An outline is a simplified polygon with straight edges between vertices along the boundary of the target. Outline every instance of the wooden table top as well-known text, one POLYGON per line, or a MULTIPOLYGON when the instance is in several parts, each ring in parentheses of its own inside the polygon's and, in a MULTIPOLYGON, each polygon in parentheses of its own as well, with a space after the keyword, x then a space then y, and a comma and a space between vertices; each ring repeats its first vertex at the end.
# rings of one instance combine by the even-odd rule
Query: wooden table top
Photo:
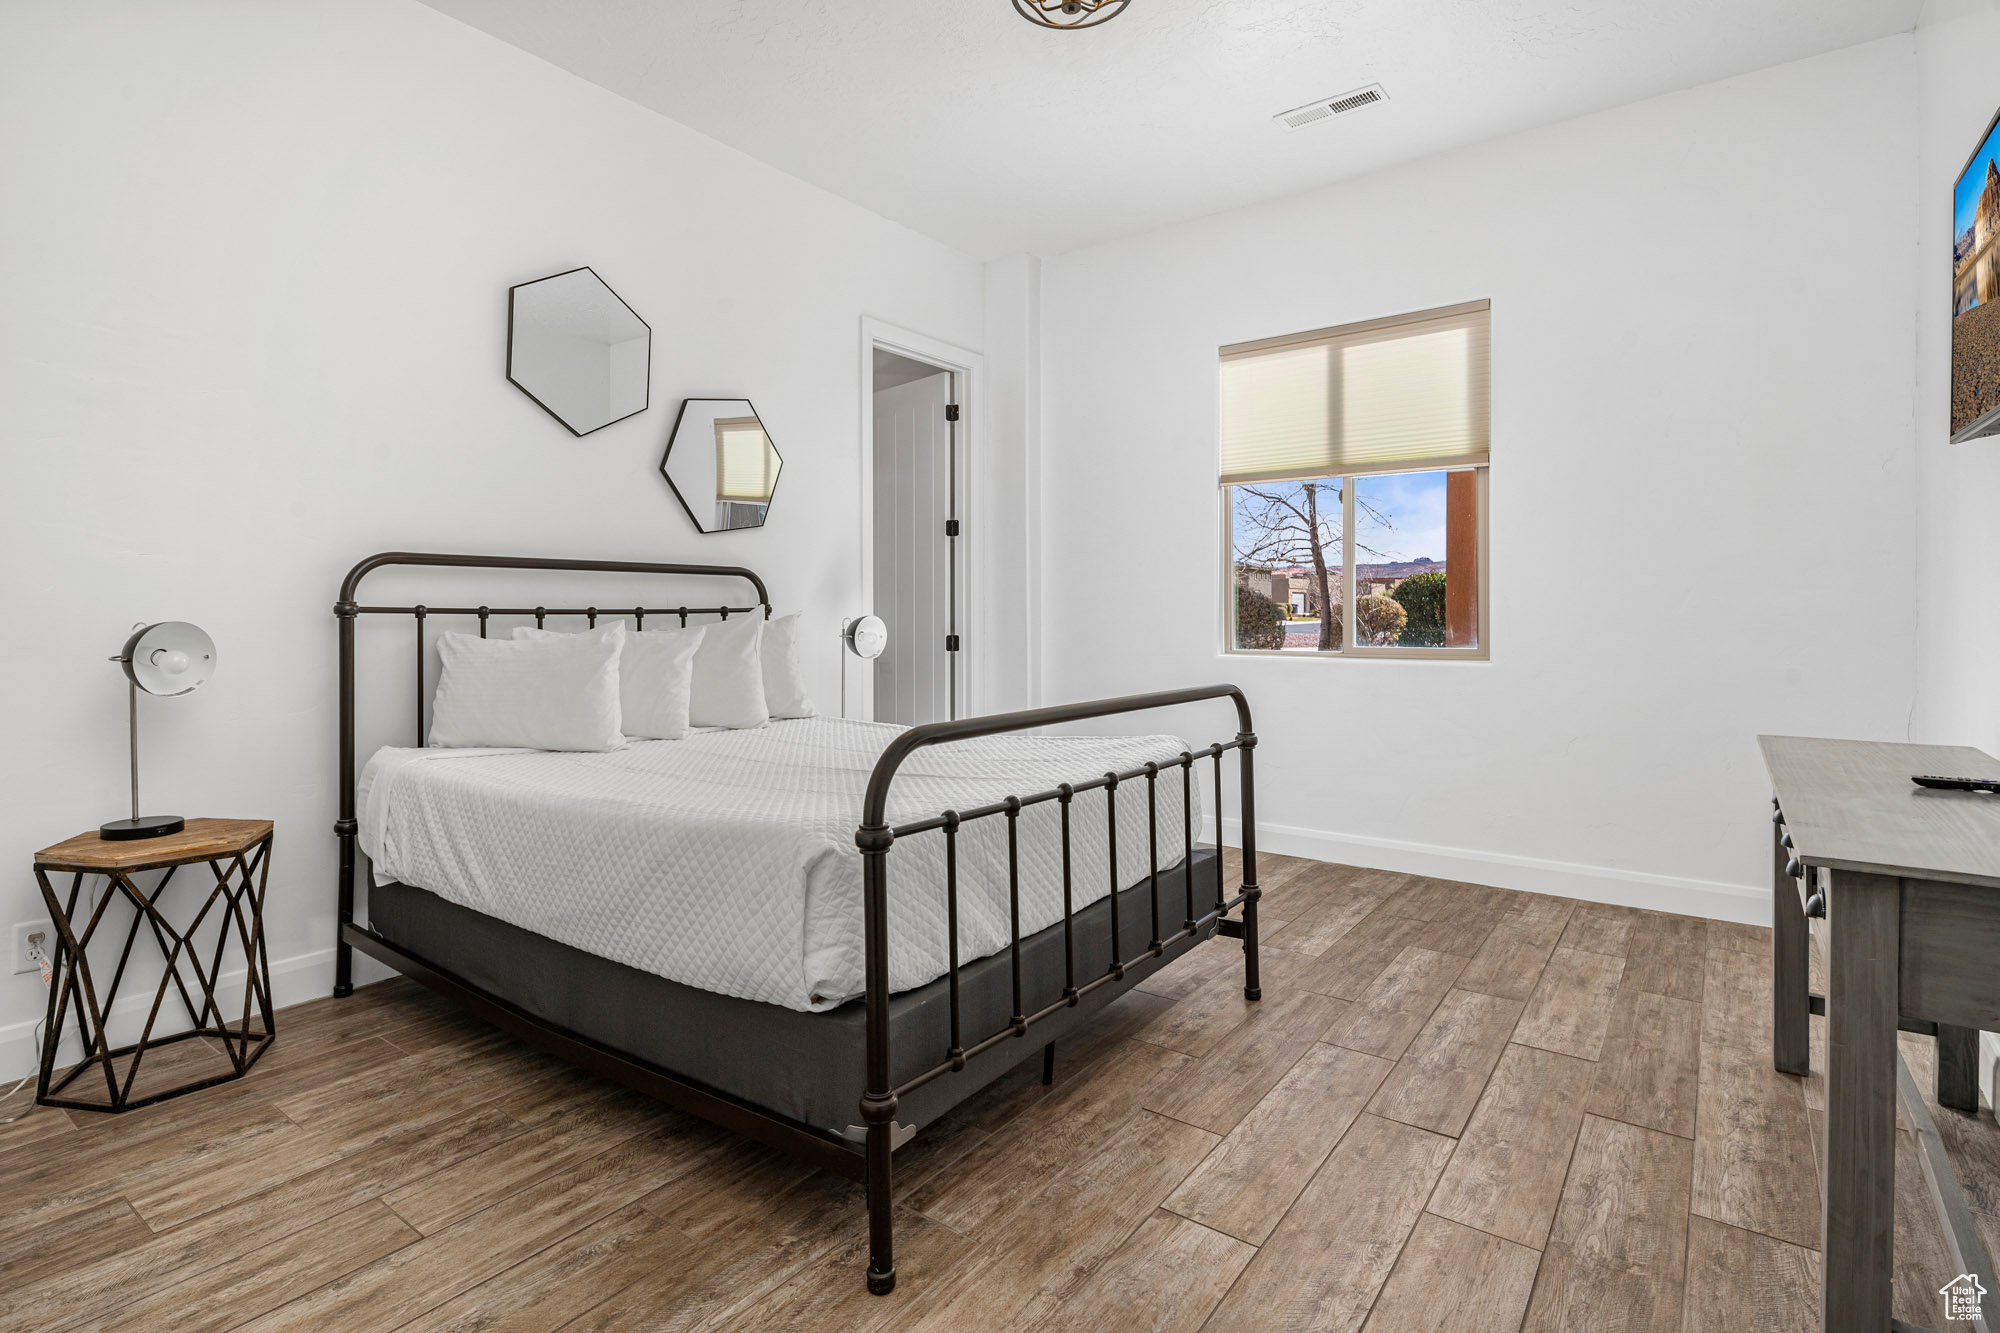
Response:
POLYGON ((189 818, 183 831, 162 837, 117 841, 105 839, 94 829, 35 853, 37 867, 81 871, 132 870, 214 859, 242 852, 273 832, 274 824, 268 820, 189 818))
POLYGON ((1759 741, 1797 858, 1807 865, 2000 888, 2000 797, 1970 792, 1924 789, 1909 780, 1917 774, 2000 779, 2000 761, 1975 748, 1761 735, 1759 741))

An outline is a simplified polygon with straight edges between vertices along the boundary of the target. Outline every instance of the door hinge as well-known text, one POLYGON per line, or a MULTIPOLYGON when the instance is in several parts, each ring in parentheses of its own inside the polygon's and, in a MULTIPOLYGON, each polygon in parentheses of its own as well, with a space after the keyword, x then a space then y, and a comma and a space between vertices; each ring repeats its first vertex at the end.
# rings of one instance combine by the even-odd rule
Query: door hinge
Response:
POLYGON ((945 650, 948 652, 957 652, 960 648, 960 636, 956 634, 948 634, 945 639, 945 650))
POLYGON ((960 409, 958 404, 948 404, 945 408, 945 419, 949 422, 957 422, 960 418, 960 409))
POLYGON ((960 536, 960 529, 959 520, 955 518, 946 519, 944 531, 947 538, 954 538, 960 536))

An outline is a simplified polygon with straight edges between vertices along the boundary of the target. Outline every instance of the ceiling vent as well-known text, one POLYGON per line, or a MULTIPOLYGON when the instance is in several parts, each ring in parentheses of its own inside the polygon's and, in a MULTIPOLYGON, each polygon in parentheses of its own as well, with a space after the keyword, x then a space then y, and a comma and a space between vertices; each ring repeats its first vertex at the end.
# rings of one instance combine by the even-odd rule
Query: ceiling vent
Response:
POLYGON ((1387 100, 1387 96, 1380 84, 1373 84, 1335 96, 1320 99, 1300 107, 1280 113, 1272 118, 1287 130, 1296 130, 1312 124, 1355 112, 1387 100))

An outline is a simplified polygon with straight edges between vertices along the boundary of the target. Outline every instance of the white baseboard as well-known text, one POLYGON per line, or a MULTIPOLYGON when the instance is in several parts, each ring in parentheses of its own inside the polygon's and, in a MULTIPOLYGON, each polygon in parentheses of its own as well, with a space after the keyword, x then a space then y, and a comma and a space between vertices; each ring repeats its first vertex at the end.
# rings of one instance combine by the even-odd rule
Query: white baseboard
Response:
MULTIPOLYGON (((1606 867, 1258 822, 1259 850, 1323 861, 1696 916, 1763 926, 1770 925, 1770 890, 1606 867)), ((1240 820, 1228 819, 1223 822, 1224 842, 1240 846, 1240 820)))
MULTIPOLYGON (((330 947, 270 963, 274 1007, 280 1007, 332 994, 335 950, 330 947)), ((157 978, 129 978, 122 989, 128 991, 114 1005, 106 1023, 114 1046, 137 1040, 151 1006, 157 978)), ((0 1078, 7 1085, 36 1069, 35 1031, 40 1018, 0 1028, 0 1078)), ((226 1013, 234 1006, 240 1014, 245 969, 224 972, 217 989, 226 1013)), ((177 995, 171 994, 163 1006, 156 1032, 166 1034, 188 1026, 177 995)), ((75 1062, 82 1054, 73 1019, 65 1022, 67 1033, 57 1058, 58 1067, 75 1062)), ((367 960, 357 954, 357 982, 362 982, 359 965, 367 960)), ((24 1089, 18 1096, 24 1099, 30 1094, 24 1089)))

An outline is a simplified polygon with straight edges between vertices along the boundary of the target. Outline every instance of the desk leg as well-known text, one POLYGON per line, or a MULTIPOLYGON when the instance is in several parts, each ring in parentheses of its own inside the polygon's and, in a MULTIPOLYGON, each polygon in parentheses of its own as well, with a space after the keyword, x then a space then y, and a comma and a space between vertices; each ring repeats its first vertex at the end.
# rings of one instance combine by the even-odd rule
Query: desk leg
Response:
POLYGON ((1840 871, 1829 888, 1830 955, 1829 962, 1826 1179, 1823 1194, 1823 1281, 1822 1328, 1825 1333, 1881 1333, 1890 1327, 1893 1242, 1900 883, 1896 878, 1840 871))
POLYGON ((1941 1106, 1964 1112, 1978 1112, 1978 1033, 1976 1029, 1953 1026, 1939 1023, 1936 1032, 1935 1098, 1941 1106))
POLYGON ((1774 1068, 1781 1072, 1805 1076, 1810 1070, 1808 942, 1807 924, 1794 879, 1785 871, 1790 852, 1783 846, 1783 826, 1773 826, 1773 976, 1772 1055, 1774 1068))

